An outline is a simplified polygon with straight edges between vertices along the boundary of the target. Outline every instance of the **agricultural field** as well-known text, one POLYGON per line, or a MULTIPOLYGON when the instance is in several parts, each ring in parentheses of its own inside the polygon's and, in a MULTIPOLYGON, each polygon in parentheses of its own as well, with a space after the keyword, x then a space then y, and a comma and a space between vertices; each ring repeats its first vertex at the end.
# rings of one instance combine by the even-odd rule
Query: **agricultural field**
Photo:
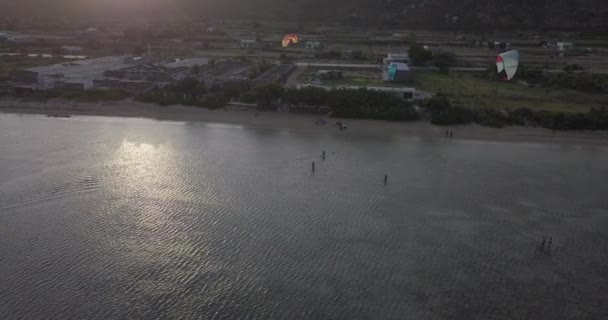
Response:
POLYGON ((592 107, 598 107, 602 105, 608 105, 608 94, 600 94, 546 87, 531 87, 515 82, 494 82, 471 74, 455 73, 447 75, 436 72, 419 72, 414 75, 412 83, 418 89, 438 93, 445 93, 456 105, 478 108, 488 107, 493 108, 513 108, 526 107, 536 110, 544 110, 560 112, 586 112, 592 107))

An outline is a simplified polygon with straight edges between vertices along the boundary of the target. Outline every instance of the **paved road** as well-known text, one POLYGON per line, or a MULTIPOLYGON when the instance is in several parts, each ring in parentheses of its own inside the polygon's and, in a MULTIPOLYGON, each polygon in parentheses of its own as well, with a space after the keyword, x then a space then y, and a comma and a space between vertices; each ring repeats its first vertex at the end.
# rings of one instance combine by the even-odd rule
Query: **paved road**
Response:
POLYGON ((338 68, 367 68, 365 69, 373 68, 377 68, 381 66, 377 64, 359 64, 337 63, 316 63, 298 62, 295 66, 302 67, 317 67, 338 68))
MULTIPOLYGON (((380 64, 360 64, 338 63, 315 63, 299 62, 295 66, 302 67, 314 67, 337 68, 351 68, 374 69, 381 68, 384 66, 380 64)), ((485 68, 477 67, 454 67, 450 70, 460 72, 480 72, 485 71, 485 68)), ((428 70, 430 71, 439 69, 436 67, 413 67, 413 66, 409 68, 412 70, 428 70)))

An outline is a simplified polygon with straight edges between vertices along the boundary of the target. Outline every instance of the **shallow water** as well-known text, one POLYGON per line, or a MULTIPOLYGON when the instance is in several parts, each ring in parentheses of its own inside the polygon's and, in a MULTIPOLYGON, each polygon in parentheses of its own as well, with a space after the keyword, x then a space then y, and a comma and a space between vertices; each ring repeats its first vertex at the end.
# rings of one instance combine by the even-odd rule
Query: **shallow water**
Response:
POLYGON ((0 115, 0 319, 511 319, 605 319, 608 302, 608 152, 607 148, 407 138, 367 138, 254 129, 216 124, 190 124, 132 119, 92 118, 55 119, 35 116, 0 115), (553 237, 551 253, 537 250, 543 236, 553 237), (327 150, 327 160, 320 159, 321 150, 327 150), (389 177, 388 185, 382 185, 385 172, 389 177), (311 173, 311 162, 316 161, 316 172, 311 173))

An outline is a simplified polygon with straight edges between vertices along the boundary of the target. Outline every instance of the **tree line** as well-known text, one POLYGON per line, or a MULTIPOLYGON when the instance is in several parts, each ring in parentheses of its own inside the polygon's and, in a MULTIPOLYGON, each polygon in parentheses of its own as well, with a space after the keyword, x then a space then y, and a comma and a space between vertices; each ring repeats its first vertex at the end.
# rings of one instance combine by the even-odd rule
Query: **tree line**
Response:
POLYGON ((173 84, 162 87, 163 88, 155 87, 149 91, 136 97, 136 100, 143 102, 154 103, 164 106, 179 104, 189 106, 195 106, 204 107, 212 109, 216 109, 224 107, 227 102, 223 95, 213 94, 209 94, 205 83, 190 77, 188 77, 173 84))
POLYGON ((483 108, 477 109, 459 106, 453 106, 447 96, 439 94, 426 101, 425 108, 430 117, 430 123, 438 125, 447 125, 476 123, 483 126, 496 127, 500 128, 505 126, 514 125, 541 127, 554 130, 608 130, 608 107, 604 106, 597 108, 592 108, 586 113, 581 112, 575 113, 556 112, 543 110, 535 111, 529 108, 524 107, 512 109, 499 110, 490 108, 483 108))
MULTIPOLYGON (((608 92, 608 75, 583 72, 582 66, 574 64, 563 67, 566 72, 554 74, 546 72, 543 68, 537 67, 531 67, 524 65, 520 65, 517 73, 517 77, 533 85, 539 85, 545 87, 553 87, 576 90, 595 93, 599 93, 608 92)), ((495 73, 495 67, 493 66, 489 69, 488 73, 492 72, 495 73)))
POLYGON ((395 121, 399 121, 418 120, 418 115, 412 104, 400 98, 392 93, 374 90, 369 90, 365 88, 353 89, 337 89, 327 90, 323 88, 311 86, 299 88, 289 88, 282 91, 282 87, 276 84, 268 84, 255 89, 258 104, 268 104, 273 102, 296 106, 308 106, 315 107, 324 106, 330 108, 332 117, 347 118, 372 119, 395 121))

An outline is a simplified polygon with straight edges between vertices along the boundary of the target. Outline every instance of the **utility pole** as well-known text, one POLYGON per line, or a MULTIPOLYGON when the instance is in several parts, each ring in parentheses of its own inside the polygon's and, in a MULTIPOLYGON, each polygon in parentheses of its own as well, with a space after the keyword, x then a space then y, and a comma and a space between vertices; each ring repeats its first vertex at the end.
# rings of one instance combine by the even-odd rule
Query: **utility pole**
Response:
POLYGON ((150 11, 149 0, 143 0, 144 1, 145 29, 145 35, 147 44, 147 53, 148 59, 151 59, 152 57, 150 42, 151 33, 150 28, 150 11))

